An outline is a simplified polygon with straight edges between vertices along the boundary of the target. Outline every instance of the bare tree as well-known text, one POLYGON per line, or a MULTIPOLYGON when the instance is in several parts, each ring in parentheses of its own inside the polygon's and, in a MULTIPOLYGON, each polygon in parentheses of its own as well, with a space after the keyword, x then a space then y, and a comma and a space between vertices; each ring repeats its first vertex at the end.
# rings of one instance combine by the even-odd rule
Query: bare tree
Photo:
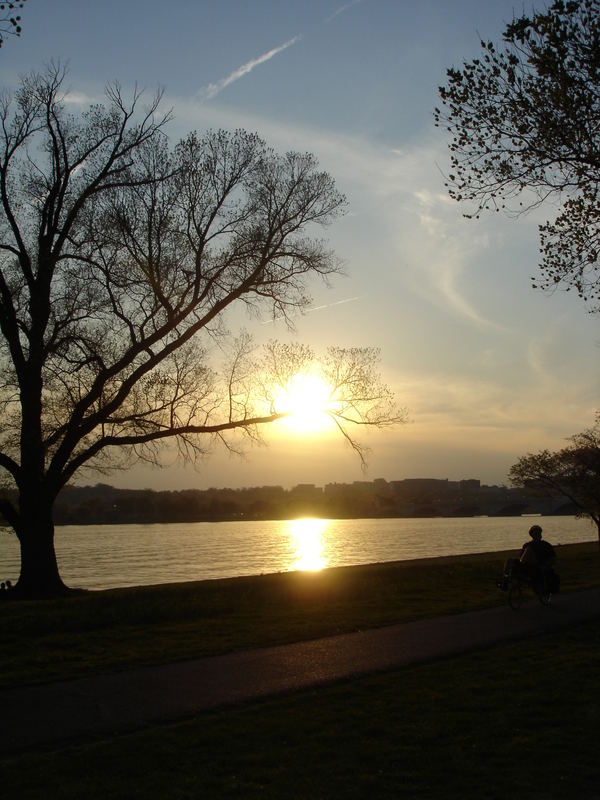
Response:
MULTIPOLYGON (((0 509, 17 534, 22 554, 18 592, 43 595, 65 590, 56 564, 52 510, 58 491, 83 467, 107 469, 137 458, 158 462, 163 442, 176 441, 184 457, 197 458, 237 429, 255 437, 260 426, 282 416, 257 389, 264 384, 247 339, 241 336, 225 358, 227 309, 239 305, 285 317, 307 304, 306 281, 313 275, 326 279, 338 270, 338 262, 322 241, 307 237, 306 229, 313 224, 327 225, 342 212, 345 200, 310 154, 275 154, 258 136, 241 131, 191 134, 171 149, 164 131, 171 115, 159 113, 160 94, 144 109, 139 92, 127 103, 118 84, 107 89, 107 105, 96 105, 77 117, 68 113, 62 100, 64 71, 54 64, 43 74, 29 75, 13 98, 4 97, 1 104, 0 173, 0 357, 2 368, 0 438, 0 466, 17 491, 17 503, 5 501, 0 509)), ((356 384, 356 420, 380 425, 399 418, 376 385, 372 399, 367 384, 356 384)), ((347 397, 354 396, 348 372, 347 397)))
POLYGON ((595 312, 600 300, 600 273, 597 265, 600 251, 600 163, 598 155, 600 148, 600 62, 598 57, 600 37, 600 3, 596 0, 556 0, 546 9, 518 17, 505 27, 503 48, 482 39, 479 57, 447 71, 447 84, 439 89, 443 107, 434 109, 436 124, 446 129, 450 137, 451 167, 447 185, 452 198, 472 205, 473 211, 465 216, 478 216, 484 210, 521 212, 552 199, 560 207, 556 219, 540 226, 541 279, 533 279, 534 287, 575 289, 595 312))
POLYGON ((580 515, 591 519, 597 527, 599 547, 600 545, 600 414, 597 414, 595 426, 569 438, 572 445, 555 452, 545 450, 537 454, 529 454, 523 457, 511 468, 509 476, 512 483, 546 496, 566 496, 579 511, 580 515))
POLYGON ((20 0, 17 2, 6 2, 0 3, 0 48, 2 47, 5 35, 12 35, 20 37, 22 29, 21 26, 21 16, 16 12, 24 7, 26 0, 20 0))
POLYGON ((252 370, 252 374, 259 376, 263 382, 260 391, 254 393, 268 401, 270 413, 285 412, 285 404, 280 408, 277 403, 277 394, 280 389, 286 389, 298 374, 316 377, 325 391, 322 398, 320 411, 331 419, 337 430, 360 459, 362 467, 366 469, 369 450, 356 438, 355 431, 357 427, 385 428, 406 420, 406 411, 396 406, 393 393, 381 379, 377 369, 381 354, 377 348, 365 347, 342 348, 331 346, 322 354, 318 355, 306 345, 284 344, 274 341, 265 346, 262 364, 252 370))

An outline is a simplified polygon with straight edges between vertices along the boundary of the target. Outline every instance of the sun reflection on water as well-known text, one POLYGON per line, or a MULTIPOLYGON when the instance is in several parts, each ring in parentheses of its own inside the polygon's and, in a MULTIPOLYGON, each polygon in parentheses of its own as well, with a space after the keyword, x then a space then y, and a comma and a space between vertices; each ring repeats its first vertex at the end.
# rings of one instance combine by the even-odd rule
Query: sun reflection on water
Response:
POLYGON ((296 570, 317 571, 327 567, 327 561, 324 555, 324 547, 323 534, 328 524, 328 520, 313 518, 304 518, 289 521, 288 523, 293 549, 293 559, 289 569, 296 570))

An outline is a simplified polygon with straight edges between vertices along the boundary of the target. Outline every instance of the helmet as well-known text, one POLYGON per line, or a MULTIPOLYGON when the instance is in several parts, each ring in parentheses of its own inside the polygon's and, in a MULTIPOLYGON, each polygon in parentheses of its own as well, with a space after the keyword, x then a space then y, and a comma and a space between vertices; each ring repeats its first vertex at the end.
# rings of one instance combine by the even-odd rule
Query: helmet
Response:
POLYGON ((533 525, 529 530, 529 534, 532 538, 536 539, 541 538, 542 534, 542 530, 541 526, 537 525, 533 525))

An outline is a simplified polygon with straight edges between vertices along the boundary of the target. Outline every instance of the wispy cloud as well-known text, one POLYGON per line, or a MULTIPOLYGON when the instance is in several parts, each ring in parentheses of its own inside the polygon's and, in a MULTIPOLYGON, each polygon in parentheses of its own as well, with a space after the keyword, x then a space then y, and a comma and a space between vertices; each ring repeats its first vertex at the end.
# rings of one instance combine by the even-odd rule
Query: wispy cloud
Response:
POLYGON ((201 89, 198 95, 203 99, 209 100, 213 98, 225 88, 253 70, 257 66, 268 61, 277 55, 298 42, 302 38, 300 34, 286 42, 249 61, 232 72, 226 77, 201 89))
MULTIPOLYGON (((277 151, 310 149, 348 195, 354 218, 341 220, 331 230, 331 245, 345 260, 352 287, 326 311, 321 294, 308 318, 296 320, 299 338, 317 347, 331 336, 344 347, 366 342, 383 347, 386 377, 415 422, 377 443, 372 463, 373 474, 409 475, 436 464, 435 474, 453 476, 462 468, 488 482, 500 482, 521 453, 564 447, 564 438, 591 423, 600 393, 597 359, 597 324, 592 315, 572 315, 560 295, 541 295, 530 289, 527 278, 535 252, 538 219, 531 215, 518 222, 484 217, 476 223, 463 219, 460 210, 444 193, 436 164, 444 161, 446 144, 435 134, 395 146, 346 132, 287 122, 219 104, 199 104, 187 98, 173 98, 182 129, 203 127, 258 130, 277 151)), ((271 334, 273 320, 262 321, 261 335, 271 334)))
POLYGON ((354 212, 376 218, 378 225, 387 232, 386 240, 407 265, 404 271, 405 280, 414 292, 431 304, 444 307, 471 324, 501 331, 505 328, 476 307, 477 298, 469 289, 469 272, 480 257, 487 259, 490 247, 483 231, 457 224, 454 204, 437 190, 438 173, 433 166, 440 154, 430 141, 406 147, 402 150, 378 145, 361 138, 316 128, 282 125, 269 119, 255 118, 245 112, 241 117, 230 110, 205 106, 200 109, 205 127, 244 128, 260 130, 269 142, 280 149, 306 149, 307 142, 344 188, 349 187, 354 212))
POLYGON ((81 92, 73 91, 67 91, 62 96, 62 101, 68 105, 79 105, 79 106, 91 104, 98 101, 97 99, 90 95, 81 92))

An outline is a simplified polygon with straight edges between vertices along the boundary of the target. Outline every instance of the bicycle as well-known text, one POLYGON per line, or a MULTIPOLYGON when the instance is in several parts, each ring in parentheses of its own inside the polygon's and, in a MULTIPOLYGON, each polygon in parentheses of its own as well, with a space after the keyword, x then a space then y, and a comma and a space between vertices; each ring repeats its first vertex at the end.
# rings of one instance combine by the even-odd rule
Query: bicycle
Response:
MULTIPOLYGON (((534 593, 542 605, 547 606, 551 603, 553 593, 550 588, 550 575, 548 571, 542 571, 540 576, 534 578, 531 574, 526 572, 515 558, 516 563, 507 562, 502 578, 497 584, 498 588, 507 592, 508 604, 514 610, 520 610, 530 590, 534 593)), ((558 577, 554 572, 553 574, 558 581, 558 577)))

